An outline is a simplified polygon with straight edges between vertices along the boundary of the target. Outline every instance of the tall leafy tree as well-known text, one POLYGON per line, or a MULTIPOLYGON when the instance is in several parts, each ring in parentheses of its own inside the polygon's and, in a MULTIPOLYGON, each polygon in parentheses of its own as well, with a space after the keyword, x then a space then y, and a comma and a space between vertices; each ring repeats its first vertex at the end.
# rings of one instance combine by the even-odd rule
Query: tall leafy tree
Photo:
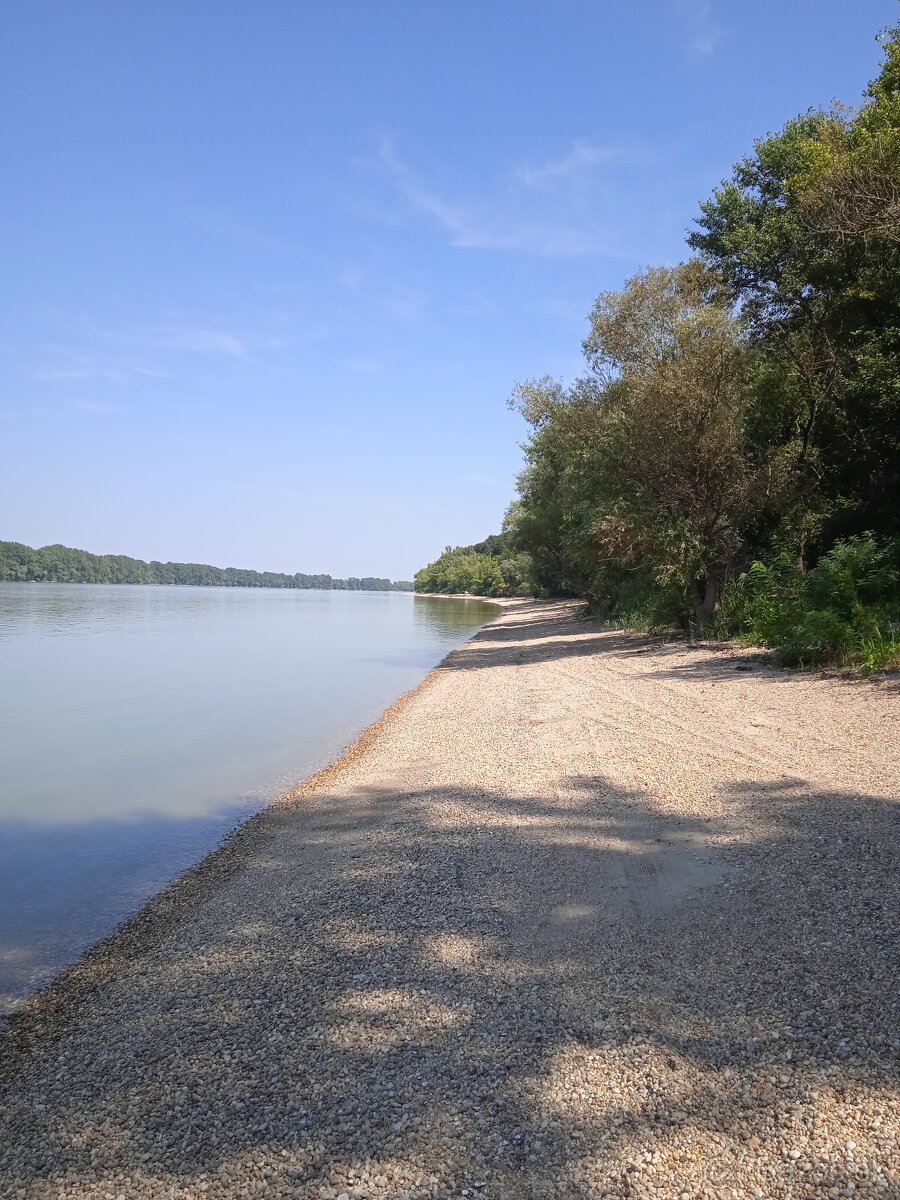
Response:
POLYGON ((624 290, 600 295, 590 316, 591 331, 583 346, 592 374, 567 390, 547 379, 519 386, 512 400, 534 429, 526 450, 528 464, 520 482, 519 532, 538 563, 551 571, 558 562, 562 584, 595 598, 612 598, 624 572, 640 572, 661 587, 677 589, 687 598, 699 626, 709 623, 720 584, 741 545, 743 531, 765 492, 766 477, 744 453, 746 421, 751 395, 751 355, 714 275, 694 261, 674 268, 652 269, 628 281, 624 290))
POLYGON ((760 434, 779 446, 794 475, 794 504, 786 506, 785 519, 802 555, 810 536, 814 553, 823 551, 834 538, 868 529, 892 533, 900 522, 900 31, 892 30, 884 37, 885 63, 857 111, 842 108, 810 113, 788 123, 781 133, 763 140, 703 206, 697 229, 688 240, 724 281, 768 359, 769 407, 760 434))

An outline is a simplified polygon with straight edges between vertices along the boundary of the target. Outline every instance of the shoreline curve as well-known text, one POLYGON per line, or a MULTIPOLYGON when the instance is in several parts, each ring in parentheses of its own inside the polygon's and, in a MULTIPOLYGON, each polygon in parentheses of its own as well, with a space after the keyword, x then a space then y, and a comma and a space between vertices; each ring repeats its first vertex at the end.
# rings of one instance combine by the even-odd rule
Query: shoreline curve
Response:
POLYGON ((415 687, 402 694, 365 728, 332 761, 233 826, 214 848, 148 898, 140 907, 58 972, 5 1016, 0 1016, 0 1055, 27 1053, 58 1035, 85 1002, 124 967, 154 948, 190 910, 208 900, 211 892, 240 868, 255 839, 266 836, 287 808, 314 795, 322 788, 338 780, 344 772, 361 760, 416 697, 425 692, 448 662, 499 618, 509 604, 541 604, 525 599, 486 598, 464 595, 433 594, 448 599, 472 599, 497 606, 499 613, 441 659, 415 687))

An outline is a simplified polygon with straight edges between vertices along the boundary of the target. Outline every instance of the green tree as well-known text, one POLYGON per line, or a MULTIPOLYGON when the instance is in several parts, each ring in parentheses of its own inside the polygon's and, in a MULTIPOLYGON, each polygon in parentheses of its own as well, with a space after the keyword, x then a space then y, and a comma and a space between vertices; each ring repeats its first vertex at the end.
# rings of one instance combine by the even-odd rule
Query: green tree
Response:
POLYGON ((559 568, 558 583, 596 600, 614 603, 625 572, 640 573, 662 588, 678 588, 689 600, 698 626, 709 624, 720 583, 735 559, 743 534, 769 483, 765 471, 756 470, 744 454, 746 420, 752 396, 750 358, 739 325, 723 298, 716 277, 693 261, 678 267, 651 269, 627 282, 624 291, 601 294, 594 307, 584 351, 593 375, 567 390, 547 379, 518 387, 512 400, 534 430, 525 452, 529 463, 520 481, 521 508, 516 518, 519 534, 543 569, 559 568))
POLYGON ((688 240, 724 281, 767 360, 771 387, 768 425, 760 427, 793 475, 793 502, 786 505, 784 534, 803 558, 823 552, 835 538, 871 530, 891 534, 900 522, 900 95, 900 32, 893 30, 884 37, 885 63, 857 111, 842 108, 810 113, 788 123, 778 135, 762 140, 702 208, 697 230, 688 240))
POLYGON ((416 592, 438 594, 465 594, 488 596, 521 595, 530 593, 531 560, 528 555, 514 549, 508 533, 492 535, 482 543, 465 547, 447 547, 439 558, 416 574, 414 582, 416 592), (492 553, 480 548, 488 545, 492 553))

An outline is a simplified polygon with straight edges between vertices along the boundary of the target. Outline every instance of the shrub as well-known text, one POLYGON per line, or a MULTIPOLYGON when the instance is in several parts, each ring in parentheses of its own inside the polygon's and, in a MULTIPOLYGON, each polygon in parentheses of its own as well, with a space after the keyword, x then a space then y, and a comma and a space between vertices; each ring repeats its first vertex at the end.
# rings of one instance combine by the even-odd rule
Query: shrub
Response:
POLYGON ((613 614, 626 628, 641 632, 659 633, 683 627, 686 603, 683 591, 675 586, 663 586, 653 581, 636 577, 620 583, 614 603, 613 614))
POLYGON ((860 668, 867 671, 887 669, 900 665, 900 595, 897 565, 900 545, 867 533, 836 543, 811 571, 804 572, 798 564, 782 556, 769 565, 757 563, 730 588, 731 620, 742 626, 748 640, 775 649, 777 660, 789 666, 819 666, 827 664, 860 668))

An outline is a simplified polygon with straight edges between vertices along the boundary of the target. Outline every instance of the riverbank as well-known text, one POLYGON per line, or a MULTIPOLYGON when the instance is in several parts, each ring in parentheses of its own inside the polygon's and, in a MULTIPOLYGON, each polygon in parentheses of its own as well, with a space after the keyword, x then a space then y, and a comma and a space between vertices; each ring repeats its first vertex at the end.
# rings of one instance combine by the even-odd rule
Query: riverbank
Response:
POLYGON ((900 1162, 897 811, 900 777, 896 684, 852 683, 781 672, 746 655, 605 633, 572 618, 573 605, 517 601, 449 658, 338 761, 286 802, 252 818, 226 844, 27 1007, 0 1039, 0 1175, 19 1196, 167 1196, 418 1197, 468 1194, 495 1197, 894 1195, 900 1162))

